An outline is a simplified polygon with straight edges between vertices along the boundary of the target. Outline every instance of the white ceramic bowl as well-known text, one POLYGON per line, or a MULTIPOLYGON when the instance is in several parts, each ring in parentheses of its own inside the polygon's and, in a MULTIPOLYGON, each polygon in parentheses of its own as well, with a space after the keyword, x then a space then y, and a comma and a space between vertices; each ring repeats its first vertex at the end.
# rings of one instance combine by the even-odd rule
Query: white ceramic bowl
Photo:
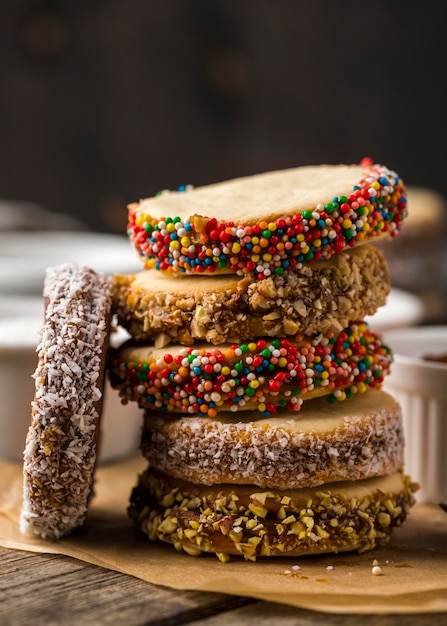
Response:
POLYGON ((435 504, 447 503, 447 364, 426 359, 431 356, 437 357, 447 354, 447 326, 416 327, 392 331, 384 335, 385 342, 393 349, 394 359, 390 375, 385 378, 384 389, 393 395, 402 406, 406 441, 405 462, 406 470, 415 481, 419 482, 420 488, 416 495, 419 501, 435 504))
POLYGON ((400 289, 392 288, 387 298, 385 305, 379 308, 374 315, 365 318, 372 331, 383 332, 406 327, 413 326, 422 322, 425 315, 425 308, 422 300, 416 295, 400 289))
MULTIPOLYGON (((0 458, 22 462, 26 435, 31 419, 31 403, 34 393, 34 381, 32 377, 37 365, 36 349, 43 316, 43 301, 41 297, 14 297, 0 296, 0 458)), ((134 402, 123 407, 116 391, 106 382, 102 421, 99 460, 102 463, 130 456, 138 450, 142 420, 141 411, 134 402)), ((122 341, 125 335, 119 334, 114 341, 122 341)))
POLYGON ((43 231, 13 232, 0 232, 0 291, 4 293, 17 294, 33 294, 40 295, 42 291, 46 268, 65 263, 77 263, 88 266, 104 274, 136 272, 142 270, 142 265, 126 237, 118 235, 67 231, 43 231))

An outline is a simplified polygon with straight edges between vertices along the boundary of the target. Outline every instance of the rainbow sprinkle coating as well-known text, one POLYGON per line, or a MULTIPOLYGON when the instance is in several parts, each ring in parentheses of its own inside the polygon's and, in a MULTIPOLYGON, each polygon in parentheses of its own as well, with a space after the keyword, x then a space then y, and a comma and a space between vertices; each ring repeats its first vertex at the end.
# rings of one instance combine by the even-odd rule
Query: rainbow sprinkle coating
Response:
POLYGON ((357 392, 361 393, 380 384, 389 370, 392 360, 390 349, 370 330, 364 321, 349 326, 337 335, 331 332, 307 338, 301 336, 292 341, 287 339, 267 341, 262 339, 246 344, 228 345, 224 348, 200 349, 182 347, 176 354, 166 353, 163 357, 146 362, 133 361, 122 357, 119 349, 111 353, 108 366, 110 381, 113 387, 119 390, 123 402, 136 401, 143 408, 213 417, 220 411, 236 411, 242 409, 257 409, 265 418, 277 412, 278 407, 298 412, 306 396, 328 395, 329 401, 343 400, 357 392))
MULTIPOLYGON (((350 195, 335 197, 325 203, 318 204, 313 211, 308 210, 292 216, 286 216, 271 222, 262 221, 258 224, 246 225, 220 221, 214 218, 196 217, 182 221, 180 217, 166 218, 159 220, 134 208, 129 211, 128 236, 143 262, 146 269, 155 269, 175 273, 200 274, 218 272, 233 272, 241 276, 251 272, 259 281, 273 274, 280 274, 298 265, 327 259, 349 247, 386 233, 393 237, 397 234, 407 213, 407 203, 404 185, 396 173, 381 165, 374 165, 370 159, 364 159, 360 165, 367 169, 364 177, 354 186, 350 195)), ((187 193, 191 186, 178 189, 187 193)))

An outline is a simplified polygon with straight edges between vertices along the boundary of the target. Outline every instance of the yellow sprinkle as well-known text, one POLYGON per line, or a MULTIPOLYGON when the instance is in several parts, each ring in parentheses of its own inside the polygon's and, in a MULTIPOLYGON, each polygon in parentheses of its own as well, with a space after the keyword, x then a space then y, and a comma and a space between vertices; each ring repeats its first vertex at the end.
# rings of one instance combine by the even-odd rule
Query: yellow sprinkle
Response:
POLYGON ((171 233, 175 231, 175 225, 174 223, 170 223, 166 225, 166 230, 171 233))
POLYGON ((231 370, 230 369, 228 366, 223 366, 221 370, 221 374, 225 376, 229 375, 231 370))
POLYGON ((272 232, 277 230, 277 225, 273 222, 272 222, 268 224, 268 230, 270 230, 272 232))
POLYGON ((256 343, 252 342, 251 341, 248 345, 248 346, 249 351, 253 351, 252 352, 256 350, 256 343))
POLYGON ((376 181, 371 184, 371 187, 377 190, 380 189, 380 185, 378 181, 376 181))
POLYGON ((262 255, 262 259, 265 261, 270 261, 272 259, 272 255, 270 253, 266 253, 262 255))
POLYGON ((190 241, 189 237, 185 236, 183 236, 180 241, 181 241, 181 243, 182 247, 186 247, 185 248, 189 246, 191 242, 190 241))
POLYGON ((252 236, 251 242, 254 246, 255 245, 259 243, 259 238, 255 236, 253 238, 252 236))
POLYGON ((180 244, 178 240, 172 240, 170 243, 169 248, 172 250, 177 250, 180 248, 180 244))
POLYGON ((253 389, 255 389, 259 387, 259 381, 257 380, 252 380, 251 382, 250 380, 249 386, 253 389))
POLYGON ((240 244, 238 242, 234 242, 232 246, 231 250, 233 254, 237 254, 240 252, 241 248, 240 244))
POLYGON ((348 219, 345 219, 343 222, 343 227, 344 229, 348 229, 352 227, 352 221, 348 219))
POLYGON ((278 359, 278 363, 279 367, 286 367, 288 362, 286 358, 285 357, 281 357, 278 359))
POLYGON ((251 256, 251 260, 254 262, 258 262, 260 260, 260 256, 256 254, 251 256))

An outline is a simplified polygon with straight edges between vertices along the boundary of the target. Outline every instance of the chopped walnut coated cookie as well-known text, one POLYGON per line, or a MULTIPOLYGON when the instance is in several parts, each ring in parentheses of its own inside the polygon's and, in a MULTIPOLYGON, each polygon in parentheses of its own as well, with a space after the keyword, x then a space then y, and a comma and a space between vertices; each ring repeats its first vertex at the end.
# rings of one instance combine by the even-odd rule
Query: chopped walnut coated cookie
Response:
POLYGON ((331 331, 338 332, 351 322, 374 314, 385 302, 390 289, 388 268, 382 252, 370 246, 363 246, 334 256, 330 261, 309 265, 297 265, 293 270, 258 281, 248 275, 243 278, 229 275, 171 277, 159 272, 143 272, 133 275, 115 275, 113 286, 113 300, 119 321, 136 340, 152 340, 158 348, 173 342, 188 345, 201 340, 215 345, 227 342, 241 342, 251 340, 255 337, 282 337, 331 331))

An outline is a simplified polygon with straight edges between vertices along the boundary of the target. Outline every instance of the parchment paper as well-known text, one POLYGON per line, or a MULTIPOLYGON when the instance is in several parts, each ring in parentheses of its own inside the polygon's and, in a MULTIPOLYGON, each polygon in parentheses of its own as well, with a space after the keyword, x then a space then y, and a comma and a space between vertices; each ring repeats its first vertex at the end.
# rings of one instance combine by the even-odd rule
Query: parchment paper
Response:
POLYGON ((146 465, 142 459, 137 458, 109 466, 103 465, 98 469, 94 496, 86 524, 73 535, 57 542, 44 541, 20 534, 18 522, 22 493, 22 465, 0 462, 0 546, 43 553, 63 554, 94 564, 131 575, 152 583, 178 589, 212 591, 250 597, 327 612, 342 613, 414 613, 447 611, 447 515, 440 508, 416 505, 406 523, 395 531, 390 544, 385 548, 362 554, 350 553, 320 557, 258 559, 254 564, 235 558, 225 565, 212 555, 197 558, 176 552, 173 546, 150 542, 134 529, 126 514, 127 502, 137 474, 146 465), (372 576, 373 559, 378 560, 383 575, 372 576))

